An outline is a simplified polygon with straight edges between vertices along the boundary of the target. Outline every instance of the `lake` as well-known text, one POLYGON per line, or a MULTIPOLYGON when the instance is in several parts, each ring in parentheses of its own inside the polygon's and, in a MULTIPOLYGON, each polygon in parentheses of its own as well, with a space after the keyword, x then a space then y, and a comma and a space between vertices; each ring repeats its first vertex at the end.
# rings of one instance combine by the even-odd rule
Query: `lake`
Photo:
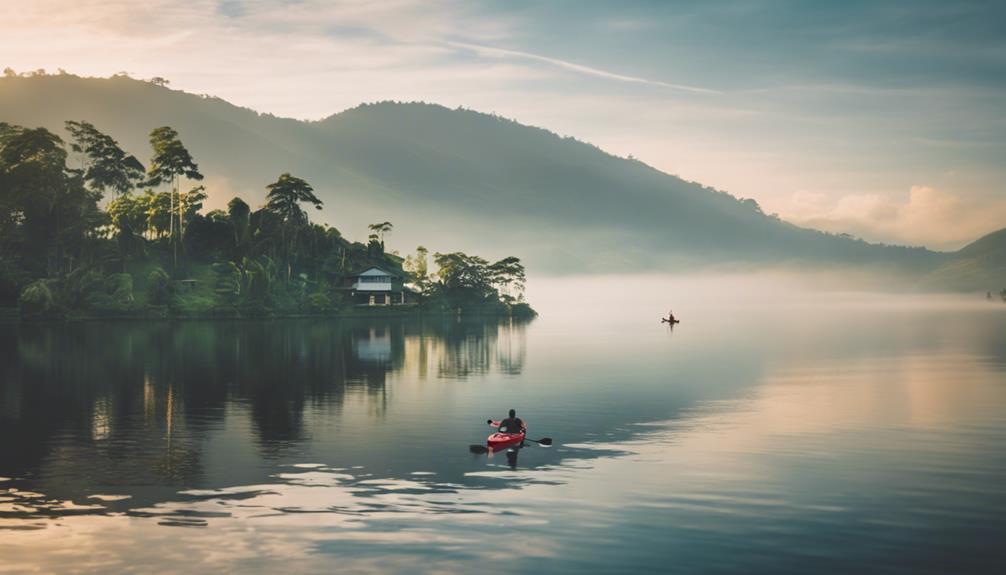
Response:
POLYGON ((988 573, 1006 566, 1006 305, 977 298, 779 291, 768 283, 732 278, 709 280, 568 278, 543 282, 530 296, 543 315, 530 323, 450 318, 147 323, 129 322, 0 326, 0 571, 91 572, 371 572, 680 573, 988 573), (552 437, 556 444, 489 456, 468 453, 491 432, 485 420, 502 418, 511 406, 529 423, 529 438, 552 437), (671 329, 657 321, 671 303, 682 323, 671 329))

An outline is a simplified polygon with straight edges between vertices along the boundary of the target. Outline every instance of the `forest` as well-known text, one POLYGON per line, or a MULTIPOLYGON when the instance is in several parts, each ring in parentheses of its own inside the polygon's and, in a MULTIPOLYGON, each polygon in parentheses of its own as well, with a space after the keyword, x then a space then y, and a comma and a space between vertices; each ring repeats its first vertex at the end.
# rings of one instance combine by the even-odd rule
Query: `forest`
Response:
POLYGON ((356 274, 374 266, 391 273, 409 294, 408 303, 393 309, 397 311, 529 317, 536 314, 524 300, 525 270, 519 258, 507 257, 495 262, 461 252, 430 253, 422 246, 404 257, 384 246, 394 227, 391 222, 373 223, 366 243, 346 239, 335 227, 310 221, 308 209, 323 207, 310 183, 286 172, 264 186, 267 192, 265 204, 256 209, 236 196, 223 209, 203 210, 208 196, 199 167, 175 130, 165 125, 149 132, 150 157, 146 164, 125 150, 112 137, 85 121, 66 121, 67 141, 49 130, 0 123, 0 308, 29 319, 109 317, 151 318, 184 317, 234 318, 371 313, 377 311, 352 301, 347 285, 356 274))

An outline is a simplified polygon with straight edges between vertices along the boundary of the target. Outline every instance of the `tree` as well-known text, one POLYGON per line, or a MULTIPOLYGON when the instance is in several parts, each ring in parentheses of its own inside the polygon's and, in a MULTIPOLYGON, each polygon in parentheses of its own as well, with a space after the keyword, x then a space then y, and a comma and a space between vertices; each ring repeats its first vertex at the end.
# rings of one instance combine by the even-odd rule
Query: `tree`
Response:
POLYGON ((380 242, 378 234, 371 234, 368 236, 367 253, 367 257, 371 260, 381 260, 384 255, 384 251, 383 244, 380 242))
POLYGON ((175 199, 178 193, 179 181, 181 177, 191 180, 202 180, 203 178, 191 156, 180 140, 176 131, 168 126, 164 126, 153 130, 150 135, 150 141, 153 151, 153 155, 148 171, 148 185, 157 186, 167 183, 171 184, 169 229, 170 239, 173 246, 173 266, 177 268, 177 242, 175 236, 175 223, 176 215, 180 221, 181 205, 176 214, 175 199))
POLYGON ((270 289, 275 268, 272 261, 267 257, 263 257, 256 259, 244 258, 241 268, 244 272, 244 284, 241 291, 245 296, 246 303, 261 309, 266 309, 270 302, 270 289))
POLYGON ((154 192, 151 190, 147 190, 142 198, 146 209, 145 211, 148 231, 153 238, 163 238, 169 231, 172 218, 172 194, 169 192, 154 192))
POLYGON ((488 269, 491 283, 496 287, 505 302, 509 303, 522 301, 526 282, 525 269, 519 258, 511 256, 498 261, 490 265, 488 269))
POLYGON ((179 241, 184 245, 187 222, 191 220, 202 208, 202 203, 208 197, 205 191, 205 187, 200 185, 192 188, 190 191, 180 194, 178 198, 179 226, 179 241))
POLYGON ((234 232, 234 240, 237 256, 242 257, 245 255, 243 251, 248 242, 249 237, 250 209, 249 205, 240 198, 235 196, 228 204, 228 216, 234 232))
POLYGON ((0 256, 13 257, 19 255, 15 247, 21 243, 21 238, 23 214, 20 207, 24 192, 16 188, 14 179, 10 173, 13 167, 11 162, 17 159, 6 151, 7 144, 24 129, 0 121, 0 256))
POLYGON ((394 225, 387 221, 379 223, 371 224, 367 227, 377 235, 381 245, 382 250, 384 250, 385 244, 384 239, 386 234, 391 232, 394 225))
POLYGON ((425 293, 429 288, 430 280, 428 272, 428 250, 422 246, 417 246, 415 256, 410 255, 406 257, 404 269, 412 275, 414 286, 421 292, 425 293))
POLYGON ((74 152, 82 154, 86 160, 86 166, 82 171, 84 182, 93 190, 102 193, 110 189, 121 195, 129 193, 141 182, 144 176, 144 167, 135 157, 122 150, 114 139, 96 129, 92 124, 86 122, 66 121, 66 128, 73 138, 71 148, 74 152))
POLYGON ((749 198, 741 200, 740 201, 741 204, 759 214, 763 214, 762 209, 756 200, 749 198))
POLYGON ((110 217, 111 221, 118 225, 119 219, 125 217, 131 230, 132 230, 138 235, 143 235, 147 228, 147 215, 146 196, 139 196, 131 194, 126 194, 113 199, 108 205, 106 209, 110 217))
POLYGON ((82 237, 98 220, 97 198, 84 189, 80 178, 72 177, 66 166, 67 154, 60 137, 43 128, 28 129, 0 123, 0 229, 4 243, 14 242, 19 247, 13 251, 25 262, 36 269, 44 266, 46 274, 62 273, 66 246, 77 252, 83 249, 82 237))
POLYGON ((303 203, 313 204, 316 209, 321 210, 323 202, 316 197, 310 184, 299 178, 292 176, 288 173, 283 173, 277 181, 267 186, 268 192, 265 210, 280 218, 281 238, 287 270, 287 282, 289 282, 292 272, 292 264, 293 246, 296 240, 297 231, 308 223, 307 213, 299 205, 303 203))
POLYGON ((454 301, 466 301, 481 302, 486 300, 492 293, 492 287, 488 271, 488 262, 479 256, 470 256, 461 252, 455 252, 446 254, 434 253, 434 260, 438 267, 438 288, 445 296, 454 301))
POLYGON ((56 135, 43 128, 27 129, 0 123, 0 169, 3 173, 2 188, 4 205, 21 209, 23 217, 28 218, 32 210, 51 206, 56 200, 67 179, 66 162, 67 155, 61 139, 56 135))
POLYGON ((116 230, 116 238, 122 260, 122 270, 125 271, 126 262, 131 257, 141 252, 143 248, 141 236, 146 227, 146 218, 145 207, 141 198, 130 194, 124 194, 111 201, 106 210, 116 230))

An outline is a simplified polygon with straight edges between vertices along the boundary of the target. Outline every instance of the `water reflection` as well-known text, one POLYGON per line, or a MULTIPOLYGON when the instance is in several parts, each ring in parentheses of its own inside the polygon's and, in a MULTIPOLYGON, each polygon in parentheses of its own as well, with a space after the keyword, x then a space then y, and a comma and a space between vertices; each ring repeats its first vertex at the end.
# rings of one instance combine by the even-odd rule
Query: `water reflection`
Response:
MULTIPOLYGON (((0 442, 0 475, 23 489, 42 489, 55 505, 32 505, 41 515, 64 513, 63 501, 86 501, 96 486, 106 490, 129 489, 129 497, 110 507, 122 509, 156 502, 181 488, 216 482, 205 470, 210 436, 235 434, 241 436, 228 444, 239 450, 246 445, 245 420, 259 452, 252 458, 235 453, 214 455, 225 458, 241 457, 244 467, 261 467, 257 460, 275 460, 297 452, 298 446, 312 438, 305 411, 320 406, 327 422, 337 421, 346 402, 365 403, 370 417, 383 417, 394 397, 387 380, 405 372, 421 380, 459 378, 495 372, 519 374, 526 356, 525 325, 509 321, 415 321, 393 319, 377 321, 293 321, 255 322, 113 323, 48 326, 28 325, 0 331, 0 436, 20 440, 0 442)), ((0 513, 23 513, 28 508, 21 504, 0 509, 0 513)), ((16 499, 34 498, 33 491, 21 491, 16 499)))
POLYGON ((672 336, 648 314, 579 314, 581 321, 553 321, 550 314, 528 326, 494 323, 326 322, 149 325, 115 324, 0 331, 0 433, 18 440, 0 444, 0 571, 174 572, 180 556, 207 572, 296 570, 300 572, 464 572, 507 569, 532 572, 895 573, 995 572, 1003 560, 1006 461, 1001 454, 1006 435, 1006 313, 962 308, 816 307, 753 309, 693 308, 672 336), (531 437, 554 436, 557 445, 473 457, 466 448, 487 436, 486 422, 513 407, 529 422, 531 437))

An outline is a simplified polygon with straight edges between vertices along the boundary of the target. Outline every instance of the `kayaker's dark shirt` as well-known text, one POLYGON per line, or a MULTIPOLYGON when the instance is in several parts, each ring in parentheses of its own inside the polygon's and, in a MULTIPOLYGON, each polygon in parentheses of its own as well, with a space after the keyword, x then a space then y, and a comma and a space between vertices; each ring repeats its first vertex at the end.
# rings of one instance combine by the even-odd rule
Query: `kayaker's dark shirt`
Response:
POLYGON ((518 433, 522 431, 523 427, 523 421, 519 418, 514 418, 512 419, 508 418, 501 421, 499 426, 500 432, 509 433, 518 433))

